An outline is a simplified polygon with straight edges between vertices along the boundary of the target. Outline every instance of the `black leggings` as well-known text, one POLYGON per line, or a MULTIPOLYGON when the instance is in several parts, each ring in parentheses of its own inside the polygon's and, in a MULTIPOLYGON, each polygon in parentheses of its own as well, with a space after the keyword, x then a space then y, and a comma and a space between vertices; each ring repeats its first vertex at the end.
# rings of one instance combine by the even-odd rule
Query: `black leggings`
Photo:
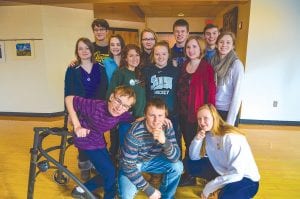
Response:
POLYGON ((189 147, 192 141, 197 133, 197 122, 194 123, 188 122, 187 116, 180 115, 179 118, 180 129, 181 129, 185 144, 186 149, 185 154, 185 158, 183 159, 189 159, 189 147))

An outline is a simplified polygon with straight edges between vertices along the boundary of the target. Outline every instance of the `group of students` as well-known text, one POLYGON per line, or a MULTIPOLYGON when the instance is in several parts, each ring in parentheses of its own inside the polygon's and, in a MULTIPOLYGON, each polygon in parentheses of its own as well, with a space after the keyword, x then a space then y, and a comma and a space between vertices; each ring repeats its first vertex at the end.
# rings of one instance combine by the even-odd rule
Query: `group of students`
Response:
MULTIPOLYGON (((86 181, 85 186, 92 192, 102 186, 104 190, 104 198, 109 199, 118 196, 123 199, 132 199, 139 190, 143 190, 150 199, 165 198, 174 198, 177 186, 195 185, 195 176, 209 180, 200 197, 205 198, 217 190, 221 190, 218 198, 252 198, 258 190, 259 174, 249 146, 242 131, 233 126, 237 123, 237 117, 241 101, 241 86, 244 73, 244 69, 234 50, 235 38, 232 32, 220 32, 217 26, 209 23, 204 29, 204 38, 189 35, 189 23, 182 18, 173 23, 173 31, 176 42, 171 49, 167 41, 157 41, 156 32, 147 28, 141 32, 141 47, 134 44, 126 44, 120 35, 113 35, 107 40, 109 25, 105 19, 95 19, 92 24, 95 40, 94 44, 87 38, 78 39, 75 49, 76 61, 67 68, 65 79, 65 102, 75 135, 74 145, 78 148, 78 165, 81 171, 81 177, 86 181), (143 178, 142 172, 157 174, 163 174, 159 191, 143 178), (111 151, 107 150, 104 135, 106 131, 110 131, 111 151), (183 162, 181 140, 183 136, 186 152, 183 162), (90 179, 90 171, 93 167, 98 172, 90 179), (116 172, 116 164, 119 168, 116 172)), ((86 193, 78 186, 71 191, 74 198, 86 198, 86 193)))

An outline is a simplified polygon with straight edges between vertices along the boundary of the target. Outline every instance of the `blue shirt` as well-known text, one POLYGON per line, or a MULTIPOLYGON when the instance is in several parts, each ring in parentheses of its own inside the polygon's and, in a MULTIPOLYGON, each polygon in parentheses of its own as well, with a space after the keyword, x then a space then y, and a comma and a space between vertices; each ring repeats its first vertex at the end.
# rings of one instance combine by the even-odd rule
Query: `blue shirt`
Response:
POLYGON ((103 62, 105 69, 108 80, 108 84, 110 84, 111 79, 114 72, 118 67, 117 62, 116 64, 115 60, 110 57, 109 57, 105 59, 104 60, 103 62))

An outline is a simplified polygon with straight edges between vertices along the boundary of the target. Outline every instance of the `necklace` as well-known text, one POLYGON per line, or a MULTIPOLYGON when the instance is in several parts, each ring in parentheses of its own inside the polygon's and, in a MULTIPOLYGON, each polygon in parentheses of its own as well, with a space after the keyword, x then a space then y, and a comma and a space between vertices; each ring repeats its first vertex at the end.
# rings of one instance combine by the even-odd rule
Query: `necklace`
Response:
POLYGON ((84 77, 85 80, 89 82, 91 81, 91 78, 92 68, 89 74, 82 66, 81 68, 83 73, 82 73, 84 77))

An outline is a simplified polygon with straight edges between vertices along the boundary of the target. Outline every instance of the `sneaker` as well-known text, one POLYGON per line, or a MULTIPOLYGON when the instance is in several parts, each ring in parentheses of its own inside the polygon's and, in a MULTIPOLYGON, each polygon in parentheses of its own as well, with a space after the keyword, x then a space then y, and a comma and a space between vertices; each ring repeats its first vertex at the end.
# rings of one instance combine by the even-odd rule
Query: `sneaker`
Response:
POLYGON ((181 177, 180 181, 178 186, 180 187, 189 186, 195 186, 196 184, 196 178, 189 175, 184 175, 184 173, 181 177))
POLYGON ((77 187, 76 187, 72 190, 71 195, 72 197, 78 199, 85 199, 87 198, 86 193, 81 189, 83 188, 77 187))
MULTIPOLYGON (((86 194, 82 188, 77 186, 78 187, 76 187, 72 190, 71 195, 73 198, 80 199, 87 199, 89 198, 87 194, 86 194)), ((93 193, 94 197, 97 199, 102 199, 100 195, 93 193)))

